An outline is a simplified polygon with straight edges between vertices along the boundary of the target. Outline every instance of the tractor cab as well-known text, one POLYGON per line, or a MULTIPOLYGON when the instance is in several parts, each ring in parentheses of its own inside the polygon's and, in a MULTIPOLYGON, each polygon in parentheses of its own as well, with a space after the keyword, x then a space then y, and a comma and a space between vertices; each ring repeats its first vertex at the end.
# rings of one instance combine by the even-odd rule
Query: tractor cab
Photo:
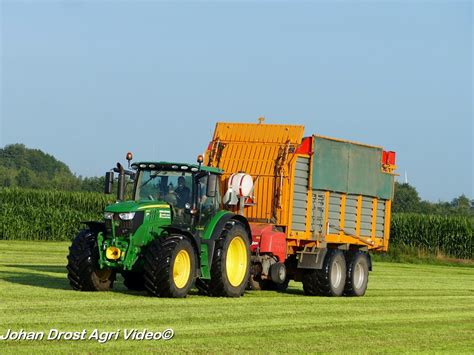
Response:
POLYGON ((213 216, 221 207, 221 195, 219 189, 219 177, 224 172, 220 169, 200 165, 163 162, 142 162, 132 164, 132 168, 136 170, 133 194, 133 199, 136 203, 147 205, 151 203, 164 203, 169 204, 172 224, 186 226, 191 229, 207 224, 209 217, 213 216))

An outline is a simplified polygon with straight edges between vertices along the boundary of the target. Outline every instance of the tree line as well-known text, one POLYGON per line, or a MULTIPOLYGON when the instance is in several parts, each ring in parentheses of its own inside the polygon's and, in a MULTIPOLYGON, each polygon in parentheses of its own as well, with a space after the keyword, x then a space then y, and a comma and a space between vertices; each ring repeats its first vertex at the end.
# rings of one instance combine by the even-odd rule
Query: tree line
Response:
POLYGON ((68 166, 51 155, 45 153, 38 149, 31 149, 22 144, 12 144, 0 149, 0 187, 13 187, 37 189, 98 192, 102 192, 104 185, 104 177, 84 177, 73 174, 68 166))
POLYGON ((463 194, 449 202, 440 201, 435 203, 424 200, 421 199, 415 187, 412 186, 407 183, 401 183, 395 182, 395 192, 392 207, 392 211, 396 213, 417 213, 439 215, 473 216, 474 216, 474 210, 470 199, 463 194))

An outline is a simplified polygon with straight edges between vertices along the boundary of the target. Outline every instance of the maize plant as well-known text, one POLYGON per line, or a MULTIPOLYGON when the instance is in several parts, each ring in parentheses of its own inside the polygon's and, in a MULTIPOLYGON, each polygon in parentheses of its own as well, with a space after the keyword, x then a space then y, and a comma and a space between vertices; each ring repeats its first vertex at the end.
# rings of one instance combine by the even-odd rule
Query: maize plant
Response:
POLYGON ((33 240, 68 240, 77 233, 77 230, 81 228, 81 222, 100 219, 105 206, 111 203, 113 198, 99 193, 29 190, 24 189, 0 189, 0 239, 33 240))
POLYGON ((469 259, 473 259, 473 246, 474 236, 473 219, 468 217, 456 216, 450 216, 430 215, 404 213, 392 215, 391 232, 391 243, 397 245, 401 245, 423 250, 433 254, 437 254, 441 253, 447 256, 458 258, 469 259))

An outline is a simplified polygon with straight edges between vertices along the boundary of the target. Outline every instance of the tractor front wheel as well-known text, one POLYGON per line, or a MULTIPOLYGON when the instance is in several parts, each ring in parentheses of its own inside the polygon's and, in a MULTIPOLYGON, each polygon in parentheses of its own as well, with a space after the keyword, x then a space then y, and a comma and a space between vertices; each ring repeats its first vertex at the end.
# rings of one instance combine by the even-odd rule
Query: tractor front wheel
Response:
POLYGON ((248 233, 241 223, 236 222, 232 225, 225 228, 220 238, 217 240, 211 270, 211 279, 209 283, 209 293, 211 296, 224 297, 240 297, 244 292, 249 279, 250 269, 250 245, 248 233))
POLYGON ((196 256, 192 245, 187 239, 181 236, 172 235, 167 237, 160 238, 156 240, 151 244, 145 257, 144 272, 145 288, 152 296, 179 298, 186 297, 194 282, 196 271, 196 256))
POLYGON ((112 289, 115 278, 115 271, 106 268, 100 269, 98 262, 99 258, 99 254, 97 242, 97 236, 89 230, 82 230, 76 237, 69 249, 68 262, 67 266, 69 282, 73 289, 83 291, 107 291, 112 289))

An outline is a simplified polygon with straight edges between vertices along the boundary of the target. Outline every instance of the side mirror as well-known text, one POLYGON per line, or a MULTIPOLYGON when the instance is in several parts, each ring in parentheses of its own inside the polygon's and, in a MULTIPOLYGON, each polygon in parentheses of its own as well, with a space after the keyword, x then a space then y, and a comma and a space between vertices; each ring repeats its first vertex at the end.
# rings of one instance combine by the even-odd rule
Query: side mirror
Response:
POLYGON ((215 197, 217 192, 217 175, 211 174, 208 177, 207 183, 206 194, 207 197, 215 197))
POLYGON ((105 175, 105 180, 104 193, 106 194, 110 194, 112 193, 113 185, 114 173, 112 172, 107 172, 105 175))

